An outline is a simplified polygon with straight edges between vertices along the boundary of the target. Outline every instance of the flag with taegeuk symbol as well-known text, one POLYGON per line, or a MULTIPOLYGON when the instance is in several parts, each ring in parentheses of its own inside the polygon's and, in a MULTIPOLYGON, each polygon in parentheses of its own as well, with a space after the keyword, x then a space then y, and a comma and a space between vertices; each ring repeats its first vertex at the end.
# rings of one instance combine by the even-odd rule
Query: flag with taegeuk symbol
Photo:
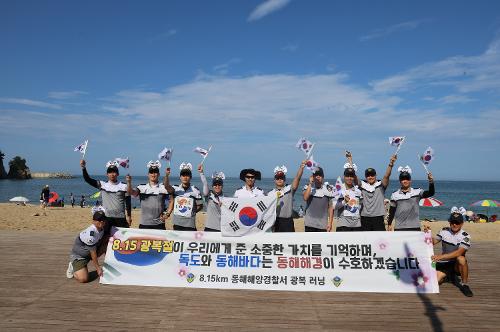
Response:
POLYGON ((429 165, 434 158, 434 150, 430 147, 428 147, 424 153, 420 158, 423 164, 424 163, 425 165, 429 165))
POLYGON ((303 151, 308 158, 313 148, 314 144, 305 138, 301 138, 297 143, 296 146, 299 150, 303 151))
POLYGON ((124 168, 129 168, 129 159, 127 158, 115 158, 115 161, 118 162, 119 166, 123 167, 124 168))
POLYGON ((221 232, 222 236, 228 236, 235 237, 258 233, 267 232, 273 227, 276 219, 276 208, 277 196, 263 196, 247 198, 221 198, 221 232))

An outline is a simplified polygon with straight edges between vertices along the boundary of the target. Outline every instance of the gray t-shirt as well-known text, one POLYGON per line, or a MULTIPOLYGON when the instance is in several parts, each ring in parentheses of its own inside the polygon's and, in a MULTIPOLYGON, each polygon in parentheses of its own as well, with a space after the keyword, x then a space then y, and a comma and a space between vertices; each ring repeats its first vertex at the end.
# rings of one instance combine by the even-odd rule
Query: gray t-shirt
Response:
POLYGON ((224 197, 222 193, 219 197, 212 192, 206 197, 207 207, 207 214, 205 222, 205 227, 217 230, 221 230, 221 215, 220 198, 224 197))
POLYGON ((101 189, 102 204, 106 212, 106 216, 112 218, 125 218, 125 212, 126 208, 125 201, 125 197, 128 196, 127 191, 127 185, 121 182, 114 183, 110 182, 99 181, 100 191, 101 189))
MULTIPOLYGON (((328 224, 328 215, 329 205, 334 195, 333 187, 324 184, 321 188, 312 187, 311 191, 311 195, 309 199, 306 203, 306 208, 304 220, 305 226, 310 227, 321 229, 326 229, 328 224)), ((309 185, 305 185, 303 190, 305 191, 309 185)))
POLYGON ((201 192, 195 186, 191 186, 186 189, 181 185, 174 185, 174 201, 173 220, 173 224, 179 226, 196 228, 195 220, 196 218, 197 205, 202 205, 202 199, 201 192))
POLYGON ((163 184, 152 185, 148 182, 147 184, 141 184, 137 186, 136 190, 139 191, 139 196, 141 207, 141 219, 140 224, 145 225, 156 225, 164 223, 160 218, 161 213, 165 210, 165 200, 168 194, 163 184))
POLYGON ((377 181, 372 185, 364 181, 361 181, 361 189, 363 198, 362 203, 361 212, 361 216, 365 217, 370 217, 385 216, 384 198, 386 187, 383 186, 381 181, 377 181))
POLYGON ((73 245, 70 255, 70 259, 71 261, 79 259, 91 259, 90 252, 96 250, 97 245, 102 238, 104 234, 104 230, 99 231, 93 224, 81 232, 76 238, 73 245))
POLYGON ((400 189, 392 193, 390 203, 391 207, 396 207, 395 215, 394 217, 396 221, 395 225, 395 229, 414 228, 420 228, 419 209, 419 202, 422 197, 424 191, 419 188, 415 189, 411 187, 408 192, 404 192, 400 189))
POLYGON ((348 189, 343 184, 341 190, 335 206, 336 227, 349 227, 354 228, 361 227, 360 215, 361 201, 362 201, 361 190, 356 186, 352 188, 348 189), (347 194, 349 196, 349 200, 347 203, 344 198, 347 194))
POLYGON ((266 195, 269 196, 275 197, 279 195, 277 202, 277 211, 276 218, 291 218, 293 211, 293 195, 296 193, 292 189, 291 185, 286 185, 281 189, 273 189, 266 195))

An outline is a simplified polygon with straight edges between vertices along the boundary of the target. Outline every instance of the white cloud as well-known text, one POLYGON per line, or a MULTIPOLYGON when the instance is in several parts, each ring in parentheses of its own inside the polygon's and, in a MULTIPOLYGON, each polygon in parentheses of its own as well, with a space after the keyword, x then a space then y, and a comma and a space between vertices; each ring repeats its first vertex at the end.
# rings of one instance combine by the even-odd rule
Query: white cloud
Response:
POLYGON ((474 101, 475 100, 466 96, 460 95, 448 95, 443 97, 439 100, 444 104, 462 104, 469 103, 474 101))
POLYGON ((220 64, 217 65, 213 67, 213 70, 216 74, 221 75, 227 75, 229 71, 230 68, 235 65, 241 63, 241 59, 237 58, 233 58, 228 61, 224 63, 220 64))
POLYGON ((293 52, 292 53, 297 51, 299 47, 299 45, 295 43, 290 43, 281 48, 281 50, 289 52, 293 52))
POLYGON ((476 56, 453 56, 437 62, 432 62, 417 66, 401 73, 379 80, 374 81, 370 83, 376 92, 383 93, 395 93, 435 86, 452 88, 461 93, 466 93, 484 90, 500 91, 500 39, 495 39, 484 53, 476 56))
POLYGON ((161 40, 165 40, 171 38, 176 35, 177 35, 178 31, 177 29, 169 29, 169 30, 156 35, 150 38, 149 37, 149 42, 153 42, 161 40))
POLYGON ((88 93, 84 91, 74 90, 72 91, 53 91, 48 93, 49 98, 61 100, 70 99, 76 98, 82 95, 87 95, 88 93))
POLYGON ((248 19, 249 22, 259 20, 268 15, 283 8, 289 4, 290 0, 268 0, 263 3, 257 6, 252 12, 249 16, 248 19))
POLYGON ((35 100, 20 98, 0 98, 0 103, 16 104, 35 107, 54 109, 61 109, 63 108, 59 105, 45 102, 35 100))
POLYGON ((360 41, 366 41, 374 39, 379 38, 385 37, 394 33, 403 31, 413 30, 427 20, 413 20, 411 21, 404 22, 387 27, 374 30, 368 34, 360 37, 360 41))

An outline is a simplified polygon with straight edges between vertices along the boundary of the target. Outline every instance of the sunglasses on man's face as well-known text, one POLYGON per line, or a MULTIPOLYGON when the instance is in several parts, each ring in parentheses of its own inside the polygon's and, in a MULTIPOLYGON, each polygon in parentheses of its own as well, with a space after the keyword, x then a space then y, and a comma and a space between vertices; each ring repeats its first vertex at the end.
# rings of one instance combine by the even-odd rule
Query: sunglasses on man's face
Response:
POLYGON ((245 178, 248 179, 255 179, 255 176, 251 175, 246 175, 245 178))
POLYGON ((450 224, 453 225, 460 225, 463 223, 461 222, 455 221, 451 221, 450 224))

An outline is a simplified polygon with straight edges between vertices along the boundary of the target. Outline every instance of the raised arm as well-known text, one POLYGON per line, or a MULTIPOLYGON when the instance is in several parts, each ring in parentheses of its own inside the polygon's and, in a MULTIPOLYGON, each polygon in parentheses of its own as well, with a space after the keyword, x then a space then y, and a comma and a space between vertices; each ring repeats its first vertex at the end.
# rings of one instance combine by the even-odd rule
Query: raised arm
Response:
POLYGON ((140 192, 136 189, 133 189, 132 184, 132 178, 131 176, 127 174, 126 178, 127 186, 127 193, 132 196, 137 197, 139 193, 140 192))
POLYGON ((165 188, 170 195, 173 195, 175 191, 173 187, 170 185, 169 178, 171 172, 169 167, 165 169, 165 174, 163 182, 165 188))
POLYGON ((304 168, 306 164, 307 160, 303 160, 300 165, 296 175, 292 183, 292 190, 294 193, 297 189, 300 183, 301 177, 302 177, 304 168))
POLYGON ((309 179, 309 182, 306 189, 303 194, 303 200, 307 202, 311 196, 312 186, 314 179, 314 178, 312 174, 309 179))
POLYGON ((431 197, 435 194, 435 189, 433 177, 431 172, 430 174, 429 172, 428 176, 429 186, 428 190, 423 192, 422 197, 422 198, 426 198, 431 197))
MULTIPOLYGON (((354 165, 353 161, 352 154, 351 152, 346 150, 346 154, 345 155, 349 164, 352 166, 354 165)), ((361 182, 358 177, 356 172, 355 175, 354 181, 356 185, 361 186, 361 182)))
POLYGON ((206 197, 209 195, 209 190, 207 181, 203 171, 203 165, 201 164, 199 165, 198 166, 198 171, 200 175, 200 179, 202 183, 202 194, 205 198, 206 197))
POLYGON ((100 184, 97 180, 90 178, 90 177, 86 169, 86 163, 84 159, 80 160, 80 165, 82 169, 83 177, 85 181, 86 182, 92 186, 98 189, 100 189, 100 184))
POLYGON ((393 155, 391 158, 385 173, 383 178, 382 181, 382 186, 386 189, 389 183, 390 177, 394 164, 397 159, 397 155, 393 155))

